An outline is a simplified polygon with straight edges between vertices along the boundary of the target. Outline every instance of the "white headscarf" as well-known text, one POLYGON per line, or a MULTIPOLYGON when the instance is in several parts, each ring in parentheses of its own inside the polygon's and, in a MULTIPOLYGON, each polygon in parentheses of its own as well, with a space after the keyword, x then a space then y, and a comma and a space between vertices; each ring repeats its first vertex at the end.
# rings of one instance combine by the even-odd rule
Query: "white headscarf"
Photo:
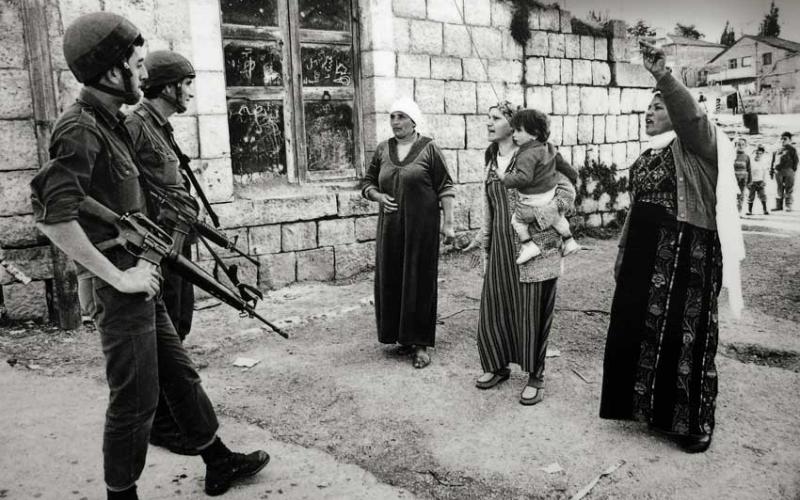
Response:
POLYGON ((423 115, 420 109, 414 100, 405 97, 395 100, 391 107, 390 113, 401 112, 410 118, 415 124, 415 130, 419 133, 422 126, 423 115))

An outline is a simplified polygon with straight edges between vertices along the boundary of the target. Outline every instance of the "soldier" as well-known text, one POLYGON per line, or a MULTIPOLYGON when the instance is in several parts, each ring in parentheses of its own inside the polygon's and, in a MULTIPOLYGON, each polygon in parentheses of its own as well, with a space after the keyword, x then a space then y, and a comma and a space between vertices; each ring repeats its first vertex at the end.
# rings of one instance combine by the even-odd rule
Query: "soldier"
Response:
MULTIPOLYGON (((189 194, 188 183, 180 171, 179 147, 174 139, 172 127, 168 120, 173 114, 185 112, 194 95, 192 86, 195 74, 192 64, 178 53, 164 50, 148 53, 144 62, 148 75, 143 87, 144 98, 136 109, 127 118, 126 125, 133 141, 135 158, 145 180, 143 184, 151 216, 172 235, 176 236, 176 244, 182 245, 182 255, 191 259, 192 234, 183 235, 174 231, 174 224, 161 218, 158 197, 165 195, 197 217, 197 204, 189 194)), ((163 269, 163 298, 169 316, 182 342, 189 333, 192 323, 194 300, 193 285, 176 273, 163 269)), ((198 454, 187 443, 162 396, 159 401, 150 436, 150 443, 183 455, 198 454)))
POLYGON ((269 462, 269 454, 260 450, 247 455, 231 452, 217 436, 218 424, 214 409, 204 390, 199 377, 174 328, 159 293, 159 270, 149 263, 138 259, 117 246, 100 251, 95 245, 114 238, 114 230, 79 213, 79 206, 88 195, 117 213, 146 211, 139 170, 132 154, 132 143, 119 110, 122 104, 137 104, 141 83, 146 77, 144 40, 137 28, 123 17, 102 11, 79 17, 66 30, 63 41, 65 58, 76 79, 84 84, 77 101, 64 111, 54 126, 49 150, 51 159, 31 182, 33 210, 39 229, 78 264, 80 272, 93 274, 96 320, 106 364, 106 376, 110 391, 103 441, 104 473, 108 499, 137 499, 136 483, 144 467, 150 430, 159 397, 159 379, 173 415, 186 438, 207 464, 205 490, 210 496, 224 493, 236 479, 256 474, 269 462))

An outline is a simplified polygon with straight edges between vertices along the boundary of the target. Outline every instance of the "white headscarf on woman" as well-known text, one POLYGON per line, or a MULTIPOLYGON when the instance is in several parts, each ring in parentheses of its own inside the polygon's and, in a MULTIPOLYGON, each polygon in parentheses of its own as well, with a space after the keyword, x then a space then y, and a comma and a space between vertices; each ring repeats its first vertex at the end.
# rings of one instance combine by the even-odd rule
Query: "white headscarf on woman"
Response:
POLYGON ((415 124, 415 128, 416 132, 420 132, 423 125, 423 115, 420 109, 414 100, 405 97, 396 100, 391 106, 390 113, 401 112, 410 118, 415 124))

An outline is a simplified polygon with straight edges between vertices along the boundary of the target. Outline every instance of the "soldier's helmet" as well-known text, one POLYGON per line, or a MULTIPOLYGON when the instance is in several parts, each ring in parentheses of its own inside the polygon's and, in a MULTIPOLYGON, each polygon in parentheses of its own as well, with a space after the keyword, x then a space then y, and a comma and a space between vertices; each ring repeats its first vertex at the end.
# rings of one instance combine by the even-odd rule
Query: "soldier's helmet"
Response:
POLYGON ((141 35, 139 29, 131 22, 119 15, 108 12, 96 12, 81 16, 71 23, 66 30, 63 40, 63 50, 66 61, 70 69, 78 81, 82 83, 92 82, 121 61, 128 50, 141 35))
POLYGON ((144 84, 145 89, 158 87, 179 82, 188 77, 195 78, 195 71, 190 61, 183 56, 176 52, 165 50, 160 50, 149 53, 146 57, 144 63, 147 70, 148 76, 144 84))

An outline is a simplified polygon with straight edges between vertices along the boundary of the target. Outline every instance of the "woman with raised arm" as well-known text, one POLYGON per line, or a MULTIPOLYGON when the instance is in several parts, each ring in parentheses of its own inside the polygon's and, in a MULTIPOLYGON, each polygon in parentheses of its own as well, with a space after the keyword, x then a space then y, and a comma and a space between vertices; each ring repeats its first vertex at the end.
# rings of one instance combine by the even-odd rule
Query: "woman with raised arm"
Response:
POLYGON ((420 134, 417 130, 421 124, 422 114, 413 99, 398 99, 391 107, 390 121, 394 136, 378 145, 364 179, 362 193, 365 198, 381 204, 376 240, 375 297, 375 309, 379 343, 399 344, 399 354, 413 354, 413 367, 422 369, 432 361, 426 348, 434 346, 437 308, 437 285, 440 233, 444 236, 444 244, 452 243, 454 237, 453 218, 453 202, 455 193, 452 180, 441 152, 433 140, 420 134))
POLYGON ((651 143, 630 168, 631 206, 622 234, 615 270, 616 284, 606 345, 600 416, 611 419, 634 419, 647 422, 651 427, 676 438, 687 453, 703 452, 710 446, 713 431, 717 385, 715 360, 718 338, 718 297, 721 285, 728 288, 732 313, 737 317, 742 307, 739 267, 744 251, 736 199, 738 190, 733 168, 735 152, 726 134, 714 126, 684 86, 665 68, 664 52, 649 44, 642 43, 644 65, 656 79, 656 91, 646 113, 646 131, 651 143))

